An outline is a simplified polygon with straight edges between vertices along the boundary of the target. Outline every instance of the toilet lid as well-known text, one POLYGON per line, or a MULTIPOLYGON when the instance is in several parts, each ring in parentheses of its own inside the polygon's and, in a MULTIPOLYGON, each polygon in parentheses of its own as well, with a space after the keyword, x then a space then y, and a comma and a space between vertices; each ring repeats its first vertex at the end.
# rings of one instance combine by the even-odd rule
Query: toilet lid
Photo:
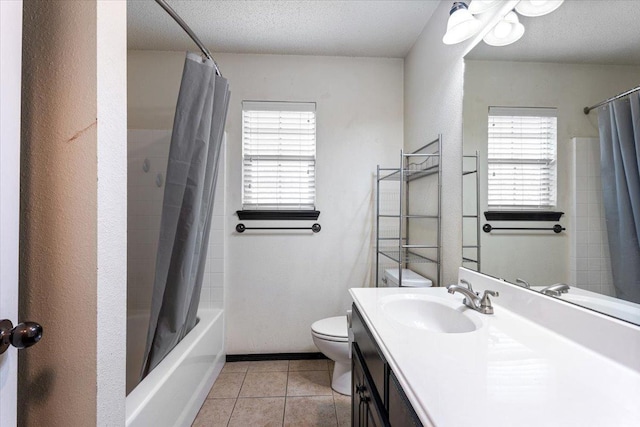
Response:
POLYGON ((314 322, 311 327, 312 331, 317 334, 329 337, 335 340, 348 340, 348 328, 346 316, 337 316, 335 317, 327 318, 314 322))

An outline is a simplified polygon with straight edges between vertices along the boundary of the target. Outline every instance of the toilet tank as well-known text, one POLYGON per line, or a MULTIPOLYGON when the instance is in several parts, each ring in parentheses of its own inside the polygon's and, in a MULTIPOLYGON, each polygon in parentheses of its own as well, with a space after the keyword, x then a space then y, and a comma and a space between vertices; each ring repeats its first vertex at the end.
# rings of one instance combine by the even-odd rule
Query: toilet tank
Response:
MULTIPOLYGON (((431 287, 433 284, 431 280, 422 276, 411 270, 407 269, 402 269, 402 287, 431 287)), ((399 287, 399 269, 395 268, 396 269, 385 269, 383 281, 389 287, 399 287)))

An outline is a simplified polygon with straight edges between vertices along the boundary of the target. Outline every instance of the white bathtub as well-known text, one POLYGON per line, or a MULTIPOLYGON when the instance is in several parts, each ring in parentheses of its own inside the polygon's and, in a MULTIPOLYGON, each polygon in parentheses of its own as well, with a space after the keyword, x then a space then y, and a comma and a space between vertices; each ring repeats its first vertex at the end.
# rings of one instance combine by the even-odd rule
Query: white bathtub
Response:
MULTIPOLYGON (((137 427, 156 426, 160 427, 181 426, 190 426, 197 414, 208 393, 224 364, 225 359, 224 344, 224 325, 223 310, 199 310, 198 315, 199 321, 195 327, 148 376, 130 392, 126 399, 126 426, 137 427)), ((134 380, 142 360, 147 332, 145 323, 148 319, 148 313, 138 312, 128 318, 128 334, 127 338, 128 355, 127 389, 134 380)))

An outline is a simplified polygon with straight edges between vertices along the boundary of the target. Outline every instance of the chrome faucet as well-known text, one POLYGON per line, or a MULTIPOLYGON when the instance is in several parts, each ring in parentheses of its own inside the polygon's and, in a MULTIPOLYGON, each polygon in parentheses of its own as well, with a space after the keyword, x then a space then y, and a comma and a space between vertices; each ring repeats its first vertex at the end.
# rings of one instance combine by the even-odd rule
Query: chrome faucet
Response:
POLYGON ((516 282, 517 284, 521 284, 524 288, 530 289, 530 284, 526 281, 522 279, 518 278, 517 277, 516 282))
POLYGON ((568 292, 570 288, 567 284, 562 283, 558 283, 544 288, 540 290, 540 292, 546 295, 555 296, 559 296, 563 293, 567 293, 568 292))
POLYGON ((447 287, 448 293, 453 294, 457 292, 462 293, 465 297, 463 304, 469 308, 484 314, 493 314, 493 309, 489 295, 496 297, 500 294, 494 291, 485 290, 482 299, 473 291, 459 285, 454 284, 447 287))

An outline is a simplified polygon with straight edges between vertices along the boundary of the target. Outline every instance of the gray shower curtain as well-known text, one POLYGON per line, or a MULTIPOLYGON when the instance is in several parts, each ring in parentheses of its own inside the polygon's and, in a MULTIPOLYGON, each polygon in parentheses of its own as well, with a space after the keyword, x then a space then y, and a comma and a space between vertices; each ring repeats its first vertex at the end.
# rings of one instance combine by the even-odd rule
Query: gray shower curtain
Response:
POLYGON ((185 61, 174 121, 166 178, 150 318, 142 377, 146 376, 196 324, 196 317, 205 266, 218 166, 229 99, 228 82, 223 78, 216 75, 212 60, 203 60, 200 55, 188 53, 185 61))
POLYGON ((640 125, 640 93, 633 94, 599 109, 599 122, 601 157, 601 174, 603 195, 613 277, 617 297, 640 304, 640 125))

